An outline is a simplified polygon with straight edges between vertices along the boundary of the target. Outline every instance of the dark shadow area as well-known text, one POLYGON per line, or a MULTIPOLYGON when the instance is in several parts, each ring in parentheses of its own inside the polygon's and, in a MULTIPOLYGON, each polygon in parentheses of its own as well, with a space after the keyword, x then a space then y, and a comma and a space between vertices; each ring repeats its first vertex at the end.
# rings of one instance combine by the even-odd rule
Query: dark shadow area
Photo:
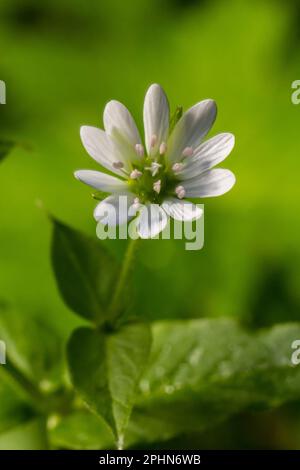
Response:
POLYGON ((279 323, 300 320, 300 304, 299 297, 293 286, 293 274, 289 261, 285 262, 277 259, 265 259, 261 261, 261 267, 256 277, 257 283, 253 286, 251 298, 249 300, 250 315, 249 318, 249 326, 254 327, 264 327, 273 325, 279 323))

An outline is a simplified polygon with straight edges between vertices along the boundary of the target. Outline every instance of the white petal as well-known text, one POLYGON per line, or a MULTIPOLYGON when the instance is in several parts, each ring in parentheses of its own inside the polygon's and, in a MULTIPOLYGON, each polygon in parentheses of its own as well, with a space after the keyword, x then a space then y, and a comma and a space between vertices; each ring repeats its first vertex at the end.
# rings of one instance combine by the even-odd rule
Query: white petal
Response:
POLYGON ((152 238, 159 234, 165 227, 167 223, 168 219, 166 212, 157 204, 146 204, 141 210, 140 214, 137 219, 137 231, 141 238, 152 238))
POLYGON ((235 140, 234 135, 229 133, 221 133, 208 140, 196 148, 192 157, 186 159, 183 170, 177 173, 182 180, 194 177, 210 169, 225 159, 230 153, 234 146, 235 140))
POLYGON ((101 172, 90 170, 77 170, 74 174, 77 179, 82 182, 98 190, 105 192, 121 192, 128 189, 128 186, 126 182, 121 180, 118 178, 101 172))
POLYGON ((81 139, 84 146, 89 155, 104 167, 117 174, 122 175, 122 171, 113 167, 113 163, 121 161, 124 165, 124 168, 128 169, 128 162, 118 150, 111 137, 102 130, 95 127, 89 126, 82 126, 80 130, 81 139))
POLYGON ((115 100, 113 100, 106 104, 104 111, 103 119, 104 123, 104 127, 106 131, 109 135, 113 135, 115 130, 117 130, 118 134, 122 136, 132 145, 133 149, 136 144, 140 144, 141 142, 140 136, 136 125, 134 120, 132 116, 126 107, 121 103, 115 100))
POLYGON ((218 169, 220 168, 210 170, 196 177, 191 179, 184 182, 184 186, 186 193, 186 197, 212 197, 221 195, 227 192, 232 188, 235 183, 235 178, 234 174, 230 171, 226 169, 218 169))
POLYGON ((179 200, 175 198, 168 198, 163 202, 162 206, 166 213, 170 216, 176 220, 183 221, 192 221, 197 219, 201 217, 203 213, 203 209, 188 201, 179 200))
POLYGON ((217 110, 215 101, 208 99, 198 103, 185 112, 176 125, 169 141, 169 158, 171 162, 177 161, 181 158, 183 150, 187 147, 191 147, 194 149, 198 146, 200 142, 210 130, 216 118, 217 110))
POLYGON ((148 154, 153 154, 157 153, 161 143, 167 141, 169 128, 169 106, 167 98, 162 88, 157 84, 152 84, 149 88, 146 94, 144 102, 144 111, 143 115, 144 119, 145 137, 145 143, 148 154), (155 146, 151 147, 151 141, 153 135, 157 137, 155 146))
POLYGON ((134 200, 134 196, 131 194, 124 194, 118 195, 113 195, 109 196, 99 203, 96 207, 94 211, 94 217, 97 221, 101 221, 102 224, 112 226, 125 224, 130 218, 133 218, 128 215, 128 208, 133 204, 134 200))

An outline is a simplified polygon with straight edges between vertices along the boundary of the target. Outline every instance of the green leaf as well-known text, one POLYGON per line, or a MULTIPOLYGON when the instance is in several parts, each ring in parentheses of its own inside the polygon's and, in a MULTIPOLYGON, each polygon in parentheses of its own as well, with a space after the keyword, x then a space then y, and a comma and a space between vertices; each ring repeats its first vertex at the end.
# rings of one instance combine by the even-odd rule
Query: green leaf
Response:
POLYGON ((103 419, 87 411, 81 410, 75 411, 66 417, 62 417, 54 427, 49 431, 49 435, 52 445, 58 448, 64 448, 78 450, 89 450, 110 449, 114 448, 114 437, 110 429, 104 421, 103 419))
POLYGON ((34 419, 15 428, 0 436, 0 450, 43 450, 47 449, 47 440, 44 420, 40 419, 34 419))
POLYGON ((113 333, 104 333, 86 328, 80 328, 73 333, 68 346, 68 360, 73 384, 90 408, 107 422, 115 434, 118 440, 118 446, 121 447, 124 435, 135 400, 137 385, 147 361, 150 348, 150 328, 144 324, 128 324, 118 331, 113 333))
POLYGON ((118 268, 115 261, 103 247, 99 240, 91 238, 80 232, 54 219, 53 224, 52 257, 52 261, 58 287, 65 302, 72 310, 80 316, 100 324, 106 320, 108 305, 111 298, 116 277, 118 272, 118 268))
POLYGON ((5 158, 14 146, 16 144, 12 141, 4 139, 0 139, 0 162, 5 158))
POLYGON ((300 339, 300 324, 281 325, 254 335, 245 331, 234 322, 229 320, 194 320, 157 323, 153 325, 153 347, 148 367, 140 383, 141 394, 138 398, 135 411, 132 416, 131 434, 136 434, 133 440, 146 441, 167 439, 177 434, 189 432, 203 431, 236 413, 249 409, 256 410, 275 407, 292 400, 299 399, 300 393, 300 366, 294 366, 291 362, 292 349, 291 344, 296 339, 300 339))
MULTIPOLYGON (((204 432, 235 414, 249 410, 253 412, 276 407, 293 400, 299 400, 300 392, 300 366, 291 365, 292 343, 295 339, 300 339, 300 324, 291 324, 281 325, 253 334, 246 331, 233 321, 224 319, 200 320, 160 322, 153 324, 153 346, 149 362, 140 382, 140 389, 125 436, 125 447, 140 447, 150 442, 161 442, 183 433, 204 432)), ((104 425, 85 411, 78 415, 63 419, 57 430, 56 439, 69 448, 112 448, 109 443, 110 433, 106 434, 104 425), (85 423, 81 437, 79 430, 84 419, 85 423), (99 440, 95 439, 95 435, 99 435, 99 440)))
POLYGON ((0 385, 0 404, 1 402, 0 411, 0 434, 7 432, 22 423, 26 422, 34 416, 34 413, 31 407, 27 405, 25 401, 21 399, 12 387, 2 381, 1 371, 2 371, 4 366, 0 366, 0 376, 1 380, 0 385))
POLYGON ((22 314, 15 309, 1 302, 0 307, 0 338, 5 341, 7 353, 11 362, 31 381, 39 386, 48 390, 57 388, 61 384, 64 366, 63 364, 64 344, 63 340, 59 335, 57 331, 43 319, 22 314))

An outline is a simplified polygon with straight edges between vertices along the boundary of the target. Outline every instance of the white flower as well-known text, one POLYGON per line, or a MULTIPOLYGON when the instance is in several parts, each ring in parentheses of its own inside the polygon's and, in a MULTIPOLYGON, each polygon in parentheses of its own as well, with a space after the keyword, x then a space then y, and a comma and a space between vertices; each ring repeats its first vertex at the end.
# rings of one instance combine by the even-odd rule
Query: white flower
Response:
POLYGON ((97 171, 81 170, 74 172, 77 179, 98 190, 112 194, 98 204, 94 212, 97 221, 103 208, 111 205, 117 210, 119 223, 125 223, 130 218, 127 212, 123 213, 119 207, 119 195, 127 195, 129 204, 141 208, 137 217, 138 234, 143 238, 154 237, 165 228, 169 215, 177 220, 188 221, 201 217, 202 211, 198 206, 183 198, 202 198, 222 195, 231 189, 235 182, 235 176, 227 169, 213 168, 228 156, 234 145, 234 136, 229 133, 223 133, 202 142, 214 123, 217 111, 215 102, 209 99, 199 102, 184 113, 177 123, 171 135, 169 135, 169 105, 163 89, 158 84, 152 84, 146 93, 144 105, 145 150, 136 125, 130 113, 124 105, 114 100, 107 104, 104 111, 104 130, 88 126, 81 127, 81 139, 86 150, 97 162, 116 176, 97 171), (150 205, 152 209, 149 216, 148 211, 150 205))

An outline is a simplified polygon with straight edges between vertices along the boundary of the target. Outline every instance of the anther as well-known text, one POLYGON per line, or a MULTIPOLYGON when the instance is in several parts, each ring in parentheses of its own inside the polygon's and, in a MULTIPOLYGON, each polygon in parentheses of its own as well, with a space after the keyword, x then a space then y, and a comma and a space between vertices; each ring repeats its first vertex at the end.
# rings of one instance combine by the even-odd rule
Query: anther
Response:
POLYGON ((133 179, 137 179, 141 177, 142 176, 142 172, 136 169, 134 169, 130 174, 130 178, 133 179))
POLYGON ((181 163, 176 163, 172 166, 172 169, 175 173, 179 172, 183 169, 184 165, 181 163))
POLYGON ((153 190, 158 194, 160 193, 161 189, 161 180, 156 181, 153 185, 153 190))
POLYGON ((175 190, 175 192, 177 196, 179 199, 183 199, 184 198, 186 193, 184 187, 182 186, 177 186, 175 190))
POLYGON ((145 156, 144 155, 144 149, 143 145, 138 143, 138 144, 135 145, 135 150, 137 155, 141 157, 145 156))
POLYGON ((162 142, 159 148, 159 152, 161 156, 162 155, 166 153, 167 149, 167 144, 164 142, 162 142))
POLYGON ((151 137, 150 143, 150 147, 153 148, 154 148, 157 142, 157 137, 154 133, 151 137))
POLYGON ((116 161, 118 162, 113 162, 112 166, 116 169, 121 169, 125 166, 124 165, 121 161, 116 161))
POLYGON ((192 147, 185 147, 182 153, 183 158, 184 157, 190 157, 192 156, 194 152, 192 147))
POLYGON ((135 197, 133 201, 133 208, 136 210, 138 210, 140 206, 140 199, 137 197, 135 197))

